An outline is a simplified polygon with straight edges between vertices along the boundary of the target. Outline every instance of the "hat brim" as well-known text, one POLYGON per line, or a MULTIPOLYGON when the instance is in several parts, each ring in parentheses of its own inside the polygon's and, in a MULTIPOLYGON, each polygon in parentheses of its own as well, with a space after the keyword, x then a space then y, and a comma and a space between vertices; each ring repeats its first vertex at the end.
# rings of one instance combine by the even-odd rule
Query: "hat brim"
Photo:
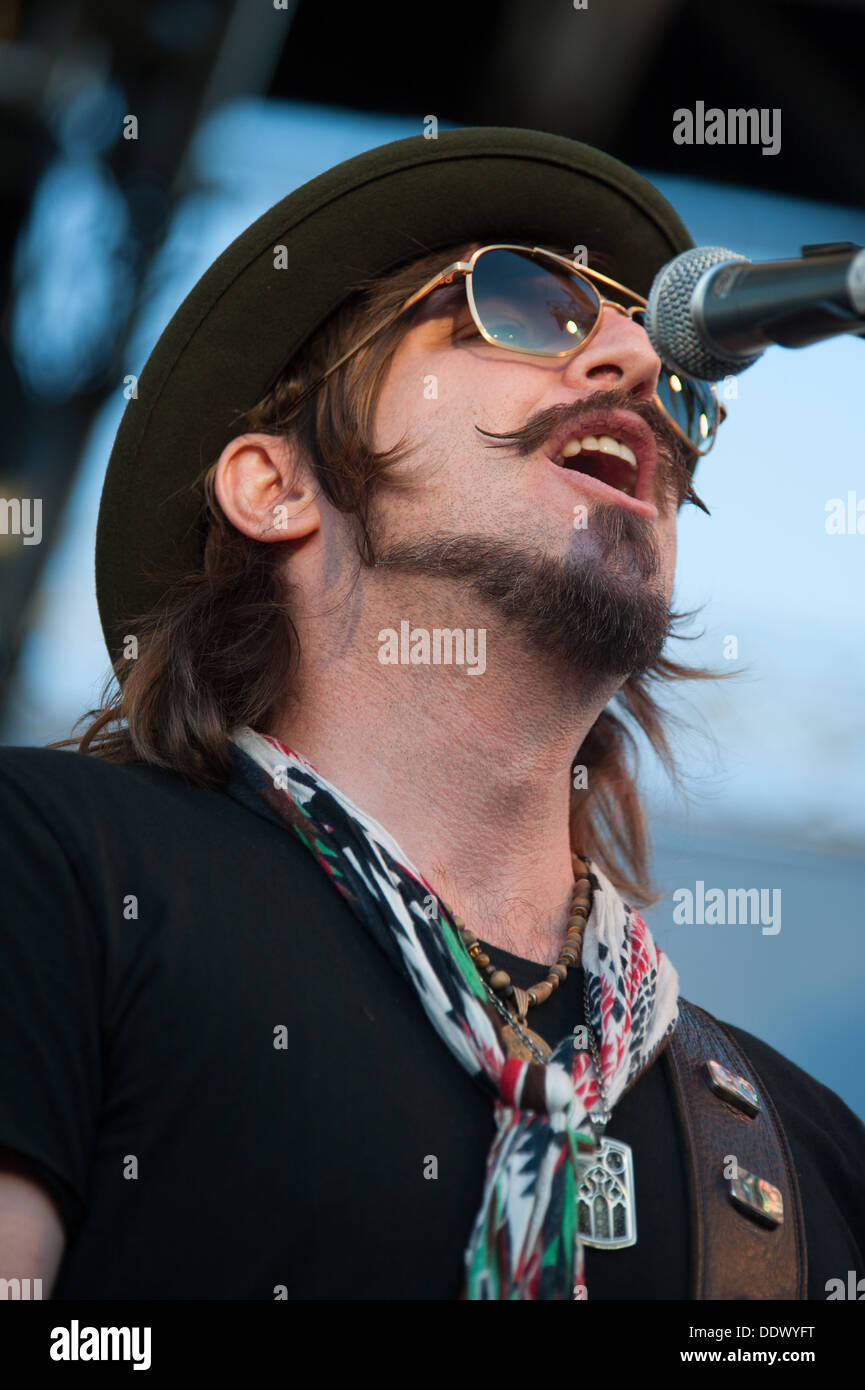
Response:
POLYGON ((203 567, 204 533, 198 479, 238 429, 234 421, 262 397, 290 358, 363 279, 387 272, 438 247, 474 240, 518 240, 603 252, 609 274, 646 296, 658 268, 693 243, 678 215, 653 185, 613 157, 571 139, 531 130, 485 127, 440 131, 437 138, 412 137, 375 148, 334 167, 291 193, 259 218, 219 256, 182 303, 152 350, 119 426, 102 490, 96 538, 96 585, 101 624, 112 660, 116 660, 137 617, 156 608, 174 579, 203 567), (275 246, 286 246, 288 269, 275 268, 275 246))

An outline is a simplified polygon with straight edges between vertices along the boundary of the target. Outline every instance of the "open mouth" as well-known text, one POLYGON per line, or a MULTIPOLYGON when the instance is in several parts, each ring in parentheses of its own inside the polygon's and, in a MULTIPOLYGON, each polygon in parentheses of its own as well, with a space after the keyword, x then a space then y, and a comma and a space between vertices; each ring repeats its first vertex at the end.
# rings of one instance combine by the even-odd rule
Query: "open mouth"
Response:
POLYGON ((574 474, 574 485, 584 478, 586 487, 598 496, 609 496, 607 489, 619 493, 627 509, 654 519, 658 514, 653 499, 659 462, 657 445, 653 431, 649 424, 633 411, 617 409, 596 409, 582 412, 582 419, 563 422, 547 441, 545 455, 552 465, 574 474), (601 485, 592 489, 591 483, 601 485))
POLYGON ((637 456, 629 446, 614 436, 585 434, 568 439, 560 453, 553 461, 559 466, 591 476, 631 497, 635 497, 639 473, 637 456))

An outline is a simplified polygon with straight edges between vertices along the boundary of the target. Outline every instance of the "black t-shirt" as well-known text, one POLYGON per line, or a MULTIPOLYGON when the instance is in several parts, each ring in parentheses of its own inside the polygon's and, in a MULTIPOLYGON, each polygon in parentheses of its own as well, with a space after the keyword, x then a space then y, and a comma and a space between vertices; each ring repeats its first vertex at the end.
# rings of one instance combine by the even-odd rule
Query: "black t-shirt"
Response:
MULTIPOLYGON (((439 1040, 416 997, 304 847, 285 829, 222 792, 200 789, 170 771, 114 764, 61 750, 0 748, 0 1144, 25 1157, 56 1199, 69 1240, 53 1297, 60 1299, 272 1299, 283 1285, 290 1299, 457 1299, 462 1286, 463 1252, 481 1198, 486 1158, 494 1133, 492 1103, 439 1040)), ((751 1034, 732 1028, 771 1094, 787 1130, 802 1191, 809 1256, 809 1297, 825 1300, 827 1280, 865 1269, 865 1129, 840 1098, 751 1034)), ((633 1146, 639 1241, 626 1251, 586 1253, 588 1299, 687 1299, 689 1292, 689 1206, 683 1142, 666 1058, 662 1055, 617 1104, 608 1132, 633 1146)), ((572 970, 560 991, 533 1013, 533 1027, 555 1042, 582 1020, 582 972, 572 970)), ((540 967, 495 948, 492 953, 522 986, 535 981, 540 967)))

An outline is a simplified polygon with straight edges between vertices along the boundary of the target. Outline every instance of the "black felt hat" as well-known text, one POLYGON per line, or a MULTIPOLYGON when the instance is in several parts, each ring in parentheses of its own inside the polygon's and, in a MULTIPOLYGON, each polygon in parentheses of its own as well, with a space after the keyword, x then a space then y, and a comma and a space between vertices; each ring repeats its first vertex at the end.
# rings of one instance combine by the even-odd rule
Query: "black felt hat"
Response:
POLYGON ((138 615, 158 605, 173 577, 202 568, 205 530, 197 481, 238 429, 233 422, 265 395, 289 359, 363 279, 387 272, 434 249, 473 240, 511 240, 568 247, 580 245, 604 254, 607 273, 645 296, 660 265, 694 244, 678 215, 652 184, 607 154, 565 137, 524 129, 485 127, 442 131, 435 140, 419 135, 380 146, 338 165, 289 194, 247 228, 213 263, 178 309, 151 352, 123 416, 110 458, 101 499, 96 542, 96 584, 101 623, 113 660, 138 615), (287 247, 287 268, 276 267, 274 247, 287 247))

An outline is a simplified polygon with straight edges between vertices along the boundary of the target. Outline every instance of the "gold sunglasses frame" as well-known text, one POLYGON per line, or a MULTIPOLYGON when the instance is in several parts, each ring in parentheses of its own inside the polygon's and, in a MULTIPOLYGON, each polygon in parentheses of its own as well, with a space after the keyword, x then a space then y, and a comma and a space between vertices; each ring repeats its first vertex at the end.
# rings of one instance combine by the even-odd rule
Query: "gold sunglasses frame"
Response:
MULTIPOLYGON (((468 261, 453 262, 435 275, 332 365, 294 401, 287 419, 341 366, 371 341, 378 334, 436 289, 453 284, 459 275, 465 276, 467 302, 474 322, 483 339, 493 347, 550 360, 572 356, 584 349, 600 329, 604 308, 610 308, 633 320, 637 314, 645 311, 648 301, 636 292, 598 271, 584 266, 578 266, 566 257, 545 248, 506 243, 489 243, 476 249, 468 261), (583 281, 599 300, 599 311, 595 322, 587 335, 579 344, 555 353, 516 347, 498 342, 488 334, 481 320, 474 296, 472 278, 474 268, 481 255, 493 250, 508 250, 545 258, 564 268, 572 278, 583 281), (636 303, 630 308, 597 294, 596 283, 617 290, 634 299, 636 303)), ((716 407, 716 418, 705 448, 699 449, 685 433, 667 409, 657 393, 653 394, 652 401, 690 451, 701 458, 710 452, 716 440, 718 430, 727 413, 718 400, 715 388, 712 383, 708 387, 716 407)))

